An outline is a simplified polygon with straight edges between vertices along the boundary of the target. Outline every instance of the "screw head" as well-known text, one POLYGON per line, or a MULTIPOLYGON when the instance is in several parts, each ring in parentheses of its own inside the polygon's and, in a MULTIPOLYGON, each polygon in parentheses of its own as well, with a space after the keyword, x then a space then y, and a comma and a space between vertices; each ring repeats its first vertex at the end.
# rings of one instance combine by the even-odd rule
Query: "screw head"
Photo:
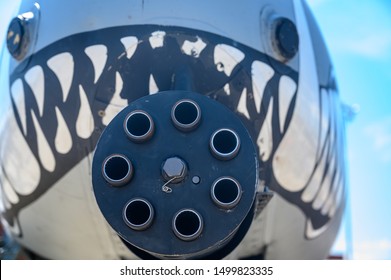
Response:
POLYGON ((181 159, 177 157, 173 157, 166 159, 162 166, 162 175, 166 181, 173 180, 170 182, 174 183, 178 183, 182 181, 185 177, 187 172, 187 167, 185 162, 181 159))

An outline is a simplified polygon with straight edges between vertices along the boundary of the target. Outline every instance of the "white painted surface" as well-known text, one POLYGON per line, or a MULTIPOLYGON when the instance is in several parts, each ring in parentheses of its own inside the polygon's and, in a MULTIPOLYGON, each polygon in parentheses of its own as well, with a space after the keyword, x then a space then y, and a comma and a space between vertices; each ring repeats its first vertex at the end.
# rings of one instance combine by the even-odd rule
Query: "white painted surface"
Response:
POLYGON ((259 114, 261 110, 261 105, 265 89, 267 84, 274 74, 274 72, 273 68, 266 64, 260 61, 254 61, 252 64, 251 75, 252 73, 252 86, 254 97, 255 106, 257 110, 259 114))
POLYGON ((63 99, 64 103, 67 99, 72 82, 74 73, 74 61, 72 55, 66 52, 54 56, 48 60, 47 64, 51 70, 55 73, 60 83, 62 91, 63 99))
POLYGON ((8 120, 8 127, 9 129, 6 134, 2 135, 1 156, 5 174, 9 182, 16 192, 21 195, 29 195, 36 189, 40 180, 41 173, 38 161, 36 159, 17 125, 13 112, 9 111, 9 115, 5 116, 8 120), (25 174, 20 174, 20 170, 25 170, 25 174))
POLYGON ((163 47, 164 45, 164 39, 166 35, 167 34, 163 31, 156 31, 152 33, 149 39, 150 44, 153 49, 163 47))
POLYGON ((37 65, 38 66, 34 66, 27 71, 25 75, 25 79, 27 83, 30 87, 35 97, 38 107, 40 116, 44 115, 43 114, 45 97, 44 73, 43 70, 41 66, 37 65))
POLYGON ((201 38, 197 37, 197 41, 195 42, 185 40, 181 48, 182 52, 189 56, 195 57, 198 58, 206 46, 206 44, 201 38))
POLYGON ((58 107, 55 107, 55 110, 58 124, 57 126, 55 140, 55 145, 57 152, 62 154, 66 154, 71 150, 73 142, 72 143, 72 138, 69 130, 64 118, 61 112, 58 107))
POLYGON ((11 206, 10 203, 15 204, 17 204, 19 201, 19 197, 16 193, 15 191, 10 184, 6 176, 5 177, 1 168, 0 169, 0 180, 1 186, 5 196, 3 199, 6 199, 6 207, 8 210, 11 206))
POLYGON ((280 78, 279 87, 279 113, 280 131, 283 132, 288 110, 294 95, 296 91, 297 87, 296 83, 289 77, 287 76, 283 76, 280 78))
POLYGON ((138 45, 138 41, 137 37, 133 36, 127 36, 129 37, 124 37, 120 39, 120 40, 123 45, 125 49, 127 58, 129 59, 132 57, 136 50, 138 45))
POLYGON ((37 138, 38 152, 39 157, 42 165, 47 171, 52 172, 55 170, 56 162, 52 151, 50 147, 47 139, 35 114, 32 110, 31 113, 37 138))
POLYGON ((225 83, 224 89, 225 93, 229 96, 231 95, 230 88, 230 86, 228 82, 226 85, 225 83))
POLYGON ((273 98, 271 98, 270 101, 266 117, 259 134, 257 140, 257 144, 259 148, 259 154, 261 158, 264 162, 268 160, 269 159, 272 152, 273 146, 273 141, 272 132, 271 130, 272 126, 273 104, 273 98))
POLYGON ((11 95, 14 103, 17 109, 18 114, 20 119, 24 135, 27 135, 27 125, 25 99, 25 95, 24 90, 23 83, 21 79, 16 79, 18 80, 15 80, 11 87, 11 95))
POLYGON ((96 83, 100 77, 103 71, 106 64, 108 55, 107 54, 107 47, 104 45, 92 45, 94 46, 90 46, 85 49, 85 52, 90 59, 93 65, 94 69, 94 83, 96 83))
POLYGON ((78 136, 84 139, 88 139, 91 136, 94 129, 94 121, 90 105, 89 104, 88 98, 82 86, 80 84, 79 86, 80 106, 78 115, 76 123, 76 132, 78 136))
POLYGON ((117 71, 116 73, 116 86, 114 94, 112 98, 106 108, 104 116, 102 120, 103 124, 107 126, 111 121, 122 109, 128 105, 128 103, 127 99, 125 99, 121 98, 120 93, 122 92, 123 86, 123 81, 119 73, 117 71))
POLYGON ((91 189, 91 177, 86 175, 90 174, 90 169, 91 155, 85 157, 82 161, 75 166, 56 183, 51 189, 20 212, 19 218, 22 225, 23 237, 20 242, 27 245, 27 247, 51 259, 117 259, 121 256, 131 258, 136 257, 128 251, 120 256, 117 252, 121 250, 119 238, 112 231, 99 210, 95 200, 94 195, 91 189))
POLYGON ((238 49, 228 45, 223 44, 219 44, 215 46, 214 53, 214 62, 218 70, 222 72, 223 71, 227 76, 231 76, 231 74, 234 68, 245 58, 245 54, 241 51, 238 49))
POLYGON ((149 94, 151 95, 156 93, 159 92, 159 89, 157 85, 153 75, 151 74, 150 73, 149 82, 149 94))
POLYGON ((242 114, 249 120, 250 120, 250 116, 247 107, 247 90, 245 87, 243 90, 238 104, 237 111, 242 114))

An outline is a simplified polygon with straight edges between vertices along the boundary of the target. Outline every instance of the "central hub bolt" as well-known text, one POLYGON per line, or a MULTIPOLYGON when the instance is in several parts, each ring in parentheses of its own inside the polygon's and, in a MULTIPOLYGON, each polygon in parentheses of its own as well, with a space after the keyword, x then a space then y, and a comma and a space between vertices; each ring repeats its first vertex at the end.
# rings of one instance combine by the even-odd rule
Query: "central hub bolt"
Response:
POLYGON ((165 161, 162 166, 162 175, 166 181, 171 181, 171 183, 178 183, 184 180, 185 177, 187 173, 187 167, 185 162, 181 159, 177 157, 172 157, 165 160, 165 161))

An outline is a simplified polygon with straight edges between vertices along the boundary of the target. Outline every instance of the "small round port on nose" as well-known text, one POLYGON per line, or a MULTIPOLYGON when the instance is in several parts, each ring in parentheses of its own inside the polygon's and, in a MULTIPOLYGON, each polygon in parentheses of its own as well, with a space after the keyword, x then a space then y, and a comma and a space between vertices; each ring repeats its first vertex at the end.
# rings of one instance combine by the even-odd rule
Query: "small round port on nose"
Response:
POLYGON ((236 132, 230 129, 220 129, 214 132, 210 140, 210 149, 212 153, 217 159, 224 160, 230 160, 234 158, 238 154, 240 147, 240 141, 239 137, 236 132))
POLYGON ((123 218, 126 224, 131 228, 135 230, 141 231, 146 229, 152 224, 154 216, 154 210, 151 204, 146 200, 142 198, 136 198, 129 201, 125 206, 123 210, 123 218))
POLYGON ((228 177, 223 177, 216 180, 213 184, 211 190, 211 196, 213 201, 219 208, 226 209, 231 209, 235 207, 239 202, 241 197, 242 191, 240 184, 234 178, 228 177))
POLYGON ((292 59, 297 53, 299 49, 299 38, 297 30, 295 24, 289 18, 279 17, 273 22, 272 42, 274 49, 278 54, 282 61, 286 61, 292 59))
POLYGON ((125 119, 124 124, 124 128, 125 132, 130 140, 137 143, 145 142, 153 136, 154 132, 154 123, 152 118, 149 114, 144 111, 140 110, 136 110, 128 114, 128 115, 125 119))
POLYGON ((122 186, 126 184, 131 180, 133 173, 133 167, 131 162, 126 156, 119 154, 113 154, 105 159, 102 165, 102 174, 104 178, 107 182, 113 186, 122 186))
POLYGON ((171 113, 171 118, 175 127, 180 130, 186 132, 193 130, 198 126, 201 119, 201 110, 198 104, 193 101, 188 99, 184 99, 177 102, 173 107, 171 113))
POLYGON ((194 210, 190 209, 182 209, 175 215, 172 224, 172 228, 176 236, 180 239, 186 241, 190 241, 194 240, 199 237, 202 232, 203 228, 203 221, 202 217, 199 213, 194 210))

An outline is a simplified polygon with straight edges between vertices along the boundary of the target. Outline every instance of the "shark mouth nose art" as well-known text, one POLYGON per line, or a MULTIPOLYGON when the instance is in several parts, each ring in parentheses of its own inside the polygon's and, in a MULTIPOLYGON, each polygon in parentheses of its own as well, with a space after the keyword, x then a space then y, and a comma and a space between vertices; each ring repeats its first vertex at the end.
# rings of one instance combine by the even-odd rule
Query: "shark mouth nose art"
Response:
MULTIPOLYGON (((337 143, 341 150, 343 140, 335 138, 340 128, 331 108, 336 91, 332 82, 315 88, 316 100, 322 103, 322 109, 315 113, 314 126, 319 127, 319 145, 313 155, 314 163, 310 167, 311 173, 304 187, 290 186, 277 170, 281 167, 278 158, 284 158, 284 145, 297 129, 295 106, 306 106, 300 86, 300 76, 307 73, 298 72, 265 54, 224 37, 202 31, 184 28, 143 25, 144 26, 115 27, 73 35, 54 42, 31 56, 28 65, 20 65, 12 73, 10 79, 10 93, 13 110, 12 115, 8 117, 10 129, 14 130, 6 141, 20 141, 20 148, 31 160, 19 163, 15 151, 4 151, 0 171, 4 176, 0 184, 4 191, 3 204, 3 216, 9 225, 16 227, 20 211, 43 195, 52 185, 84 158, 92 153, 103 130, 123 108, 142 97, 173 89, 173 78, 185 65, 192 76, 194 91, 222 103, 238 116, 252 137, 261 166, 270 166, 261 170, 259 177, 261 181, 270 180, 270 188, 287 200, 297 205, 306 215, 308 221, 306 238, 314 238, 323 231, 340 206, 343 195, 343 176, 340 170, 338 155, 328 147, 337 143), (31 170, 24 181, 14 170, 31 170), (314 186, 325 177, 330 178, 323 181, 320 188, 314 186), (279 65, 277 69, 270 65, 279 65)), ((190 103, 177 104, 171 120, 181 130, 197 131, 200 111, 190 103), (183 115, 180 110, 184 106, 194 110, 193 116, 183 115)), ((232 133, 234 146, 228 148, 229 157, 235 157, 236 147, 240 144, 232 133)), ((225 150, 215 138, 211 145, 216 151, 225 150)), ((218 202, 226 203, 219 196, 219 183, 213 192, 218 202)), ((233 184, 233 194, 240 193, 238 185, 233 184)), ((233 195, 231 204, 235 204, 237 195, 233 195)), ((23 235, 23 230, 19 229, 19 236, 23 235)))

